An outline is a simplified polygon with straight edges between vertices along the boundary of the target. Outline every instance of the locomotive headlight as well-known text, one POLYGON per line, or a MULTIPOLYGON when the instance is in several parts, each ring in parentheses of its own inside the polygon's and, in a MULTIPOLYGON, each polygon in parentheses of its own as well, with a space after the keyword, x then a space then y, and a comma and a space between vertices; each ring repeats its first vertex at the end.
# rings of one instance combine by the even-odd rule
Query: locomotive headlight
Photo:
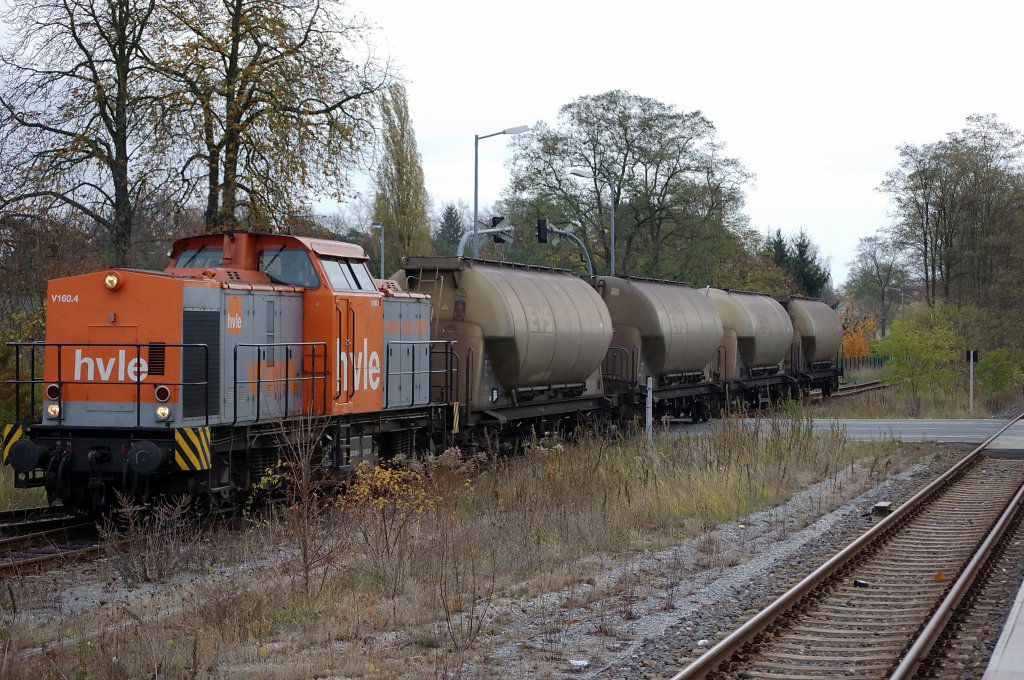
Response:
POLYGON ((169 406, 165 404, 159 404, 155 409, 155 415, 157 420, 164 421, 170 418, 171 410, 169 406))
POLYGON ((46 410, 47 417, 54 419, 58 418, 60 415, 60 405, 57 403, 51 403, 47 405, 46 410))
POLYGON ((111 291, 116 290, 120 287, 121 283, 121 279, 116 272, 109 272, 105 277, 104 281, 104 285, 111 291))

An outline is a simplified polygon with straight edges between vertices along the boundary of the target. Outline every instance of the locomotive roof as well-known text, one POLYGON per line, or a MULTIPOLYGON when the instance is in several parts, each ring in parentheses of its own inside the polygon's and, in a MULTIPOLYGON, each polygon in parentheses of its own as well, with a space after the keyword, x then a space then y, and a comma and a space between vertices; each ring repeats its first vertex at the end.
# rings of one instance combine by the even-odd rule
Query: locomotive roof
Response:
POLYGON ((283 234, 276 234, 253 232, 230 231, 221 233, 200 235, 182 238, 176 241, 172 248, 172 253, 176 253, 190 246, 205 244, 213 246, 226 240, 233 240, 240 237, 276 244, 289 241, 293 241, 311 251, 320 255, 360 260, 369 260, 361 246, 354 244, 340 241, 283 234))

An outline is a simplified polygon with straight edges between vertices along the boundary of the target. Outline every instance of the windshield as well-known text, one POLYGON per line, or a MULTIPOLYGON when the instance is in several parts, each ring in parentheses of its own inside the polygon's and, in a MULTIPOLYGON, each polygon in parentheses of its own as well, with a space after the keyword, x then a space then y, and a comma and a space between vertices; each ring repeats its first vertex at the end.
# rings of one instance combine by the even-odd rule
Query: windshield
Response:
POLYGON ((275 247, 260 251, 259 258, 259 270, 265 272, 274 283, 298 286, 309 288, 317 288, 320 283, 319 278, 310 259, 308 252, 304 249, 275 247))
POLYGON ((193 248, 182 251, 178 257, 174 266, 178 268, 201 268, 220 267, 221 263, 221 255, 222 251, 220 247, 209 247, 204 245, 198 248, 193 248))

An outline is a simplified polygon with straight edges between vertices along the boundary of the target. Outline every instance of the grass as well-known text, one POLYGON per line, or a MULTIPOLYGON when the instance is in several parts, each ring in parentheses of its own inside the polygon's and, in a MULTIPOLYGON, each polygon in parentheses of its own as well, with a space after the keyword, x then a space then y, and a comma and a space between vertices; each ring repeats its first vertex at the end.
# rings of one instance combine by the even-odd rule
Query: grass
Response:
POLYGON ((914 395, 899 386, 892 386, 885 389, 845 398, 828 400, 808 407, 806 411, 812 417, 821 418, 903 419, 908 418, 939 419, 987 418, 1020 401, 1022 395, 1015 393, 987 394, 976 388, 973 414, 969 409, 969 397, 966 388, 925 392, 914 395))
POLYGON ((843 382, 849 384, 860 384, 883 379, 889 370, 883 367, 881 368, 866 368, 853 371, 847 371, 842 378, 843 382))
MULTIPOLYGON (((45 623, 35 623, 22 590, 0 598, 0 678, 181 677, 185 678, 458 677, 487 651, 487 637, 499 633, 511 610, 497 605, 567 588, 578 602, 594 595, 594 577, 610 559, 653 551, 686 538, 703 536, 697 550, 707 567, 729 563, 711 528, 781 503, 811 483, 836 479, 858 460, 876 480, 905 462, 894 444, 852 445, 838 429, 814 435, 809 419, 795 417, 754 421, 724 420, 719 431, 690 437, 662 437, 649 446, 644 440, 594 438, 534 445, 525 457, 488 461, 462 459, 455 450, 399 471, 362 470, 342 499, 327 505, 312 531, 343 535, 322 566, 323 586, 313 593, 302 585, 310 566, 298 559, 298 532, 273 525, 203 543, 218 559, 195 559, 203 567, 178 575, 164 574, 165 588, 143 591, 101 609, 62 614, 45 623), (46 655, 45 663, 24 663, 17 654, 47 639, 64 641, 46 655)), ((602 588, 630 593, 642 585, 636 575, 602 588)), ((560 630, 551 630, 539 644, 555 653, 560 630)), ((123 582, 111 571, 108 581, 123 582)))
POLYGON ((14 489, 14 470, 9 466, 0 464, 0 511, 12 510, 43 506, 47 503, 45 490, 41 488, 27 489, 14 489))

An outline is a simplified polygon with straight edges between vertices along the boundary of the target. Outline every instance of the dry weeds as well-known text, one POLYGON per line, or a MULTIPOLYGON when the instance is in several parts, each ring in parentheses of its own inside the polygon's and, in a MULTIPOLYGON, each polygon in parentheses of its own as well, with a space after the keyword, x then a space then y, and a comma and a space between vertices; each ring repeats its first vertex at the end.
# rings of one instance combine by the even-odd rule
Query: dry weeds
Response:
MULTIPOLYGON (((216 544, 200 543, 217 558, 193 559, 163 587, 126 588, 132 579, 108 569, 109 588, 88 596, 114 601, 101 607, 30 612, 0 600, 0 678, 185 677, 189 678, 422 677, 484 677, 488 655, 510 631, 541 625, 516 643, 544 658, 563 659, 576 648, 566 632, 579 626, 578 611, 595 607, 601 614, 590 627, 610 652, 617 647, 624 626, 655 598, 657 608, 670 611, 677 596, 694 585, 683 582, 688 568, 677 562, 622 573, 610 583, 595 578, 623 557, 647 553, 780 503, 810 483, 831 479, 838 488, 844 470, 860 459, 880 477, 890 468, 893 445, 851 446, 839 429, 815 435, 809 420, 797 417, 744 423, 727 419, 715 433, 686 437, 659 437, 652 447, 641 441, 587 438, 572 444, 553 441, 520 458, 491 461, 464 460, 454 451, 399 469, 361 470, 341 503, 345 512, 293 513, 289 522, 317 521, 310 545, 330 545, 314 562, 301 558, 301 541, 281 542, 277 528, 261 526, 216 544), (47 641, 59 642, 29 659, 21 657, 47 641), (224 566, 232 560, 248 561, 241 566, 224 566)), ((709 567, 735 563, 744 546, 729 546, 712 532, 699 542, 699 561, 709 567)), ((835 488, 837 500, 850 492, 835 488)), ((32 588, 28 579, 15 588, 32 588)))

